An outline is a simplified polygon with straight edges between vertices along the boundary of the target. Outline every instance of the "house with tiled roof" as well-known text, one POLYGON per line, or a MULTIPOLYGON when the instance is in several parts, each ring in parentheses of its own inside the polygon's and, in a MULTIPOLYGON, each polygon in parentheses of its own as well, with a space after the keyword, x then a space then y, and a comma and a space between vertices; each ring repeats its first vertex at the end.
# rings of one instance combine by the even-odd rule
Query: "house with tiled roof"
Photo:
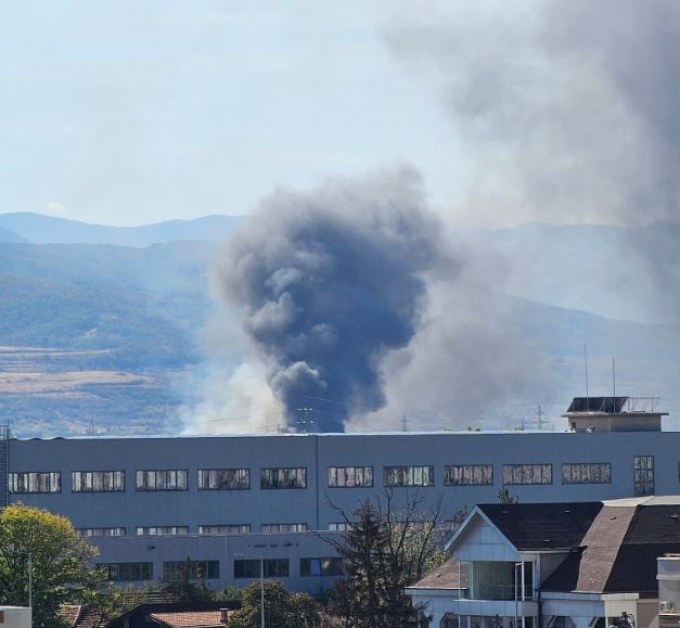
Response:
POLYGON ((218 610, 195 611, 175 612, 156 612, 149 615, 150 620, 162 628, 224 628, 228 623, 230 614, 237 612, 224 609, 218 610))
POLYGON ((192 602, 154 602, 141 604, 106 624, 106 628, 219 628, 223 628, 227 623, 231 615, 240 607, 239 603, 228 601, 219 601, 205 600, 192 602))
POLYGON ((626 624, 644 628, 658 625, 659 602, 658 559, 680 552, 680 497, 646 497, 600 502, 537 504, 490 504, 476 506, 449 542, 453 560, 429 575, 407 590, 415 603, 421 605, 433 628, 604 628, 626 624))

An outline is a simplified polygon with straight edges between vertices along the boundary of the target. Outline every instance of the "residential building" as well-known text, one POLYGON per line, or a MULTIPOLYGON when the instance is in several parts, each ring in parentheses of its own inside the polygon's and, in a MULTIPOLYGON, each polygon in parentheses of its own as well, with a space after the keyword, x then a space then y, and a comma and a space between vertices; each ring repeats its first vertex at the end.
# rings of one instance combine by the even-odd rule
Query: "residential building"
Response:
MULTIPOLYGON (((431 574, 409 589, 409 594, 430 618, 430 626, 441 628, 535 628, 539 626, 554 628, 603 628, 626 625, 644 628, 657 625, 660 606, 658 577, 677 589, 680 571, 658 568, 680 552, 680 496, 635 498, 600 502, 564 502, 549 504, 489 504, 476 506, 449 542, 453 561, 439 569, 442 573, 457 574, 442 586, 431 574)), ((671 601, 664 599, 661 607, 667 614, 672 610, 671 601)), ((668 589, 662 589, 665 599, 669 597, 668 589)))

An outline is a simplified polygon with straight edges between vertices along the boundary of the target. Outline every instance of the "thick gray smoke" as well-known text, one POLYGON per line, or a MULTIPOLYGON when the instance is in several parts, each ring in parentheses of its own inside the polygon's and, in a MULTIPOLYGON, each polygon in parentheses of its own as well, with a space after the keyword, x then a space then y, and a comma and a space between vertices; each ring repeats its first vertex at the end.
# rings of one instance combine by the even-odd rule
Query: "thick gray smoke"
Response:
POLYGON ((245 313, 245 331, 266 366, 269 386, 284 405, 289 424, 305 416, 301 409, 313 406, 314 431, 343 431, 346 418, 382 407, 385 401, 381 363, 389 351, 406 346, 415 334, 426 289, 424 274, 442 262, 439 244, 440 226, 424 205, 419 176, 409 167, 357 181, 330 181, 311 193, 296 193, 280 190, 265 200, 229 245, 227 256, 221 266, 219 284, 228 302, 242 307, 245 313))
POLYGON ((476 181, 470 187, 468 210, 478 219, 497 225, 507 216, 510 221, 537 219, 555 222, 609 222, 636 224, 677 217, 680 185, 680 119, 677 114, 680 97, 680 4, 674 0, 643 2, 612 0, 542 0, 517 3, 465 0, 451 2, 426 1, 405 4, 389 29, 387 40, 396 57, 437 91, 467 147, 476 181))

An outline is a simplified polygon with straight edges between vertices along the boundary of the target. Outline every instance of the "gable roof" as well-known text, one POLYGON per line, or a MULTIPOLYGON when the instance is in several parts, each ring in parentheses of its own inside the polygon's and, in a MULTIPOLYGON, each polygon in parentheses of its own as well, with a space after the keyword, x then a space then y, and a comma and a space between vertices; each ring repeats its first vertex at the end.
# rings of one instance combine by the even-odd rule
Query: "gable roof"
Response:
POLYGON ((569 550, 580 545, 589 528, 602 508, 602 502, 576 502, 574 503, 550 503, 532 504, 528 503, 506 504, 484 504, 477 506, 478 510, 507 538, 518 551, 569 550))
POLYGON ((623 500, 619 502, 607 502, 583 540, 583 546, 580 551, 572 553, 569 557, 542 585, 543 590, 548 591, 608 593, 621 592, 638 592, 642 595, 656 595, 658 591, 657 574, 657 558, 667 553, 676 553, 680 551, 680 503, 664 503, 660 500, 623 500))

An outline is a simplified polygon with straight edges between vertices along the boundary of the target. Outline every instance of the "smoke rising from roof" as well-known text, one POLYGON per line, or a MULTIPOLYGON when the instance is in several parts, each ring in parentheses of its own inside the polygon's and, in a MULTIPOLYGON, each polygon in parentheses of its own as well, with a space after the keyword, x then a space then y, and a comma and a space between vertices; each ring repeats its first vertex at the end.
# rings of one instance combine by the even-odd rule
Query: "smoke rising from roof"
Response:
POLYGON ((419 176, 412 168, 405 167, 356 181, 330 180, 311 193, 301 193, 279 190, 267 198, 231 242, 219 270, 218 286, 227 302, 243 308, 244 329, 256 354, 266 365, 268 385, 283 404, 289 425, 312 400, 329 399, 334 402, 331 409, 314 413, 314 431, 344 431, 344 421, 350 416, 378 409, 386 403, 381 364, 390 351, 406 346, 415 335, 426 292, 425 273, 443 264, 439 222, 425 206, 419 176))
POLYGON ((608 222, 636 224, 677 217, 680 186, 680 125, 677 114, 680 91, 680 4, 671 0, 640 3, 611 0, 542 1, 519 3, 462 1, 451 3, 427 1, 416 6, 407 4, 390 26, 386 41, 399 60, 436 90, 466 145, 475 180, 470 189, 468 208, 478 220, 497 226, 504 221, 535 219, 562 222, 608 222))

